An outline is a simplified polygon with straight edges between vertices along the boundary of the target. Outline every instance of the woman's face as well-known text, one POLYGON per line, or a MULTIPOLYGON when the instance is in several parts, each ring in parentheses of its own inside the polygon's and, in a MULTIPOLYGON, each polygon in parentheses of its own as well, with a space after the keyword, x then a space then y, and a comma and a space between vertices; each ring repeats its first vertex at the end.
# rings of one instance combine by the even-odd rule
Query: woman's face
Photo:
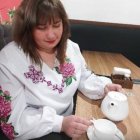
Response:
POLYGON ((63 31, 63 25, 62 20, 59 19, 54 22, 56 23, 50 23, 49 25, 49 23, 45 25, 39 25, 35 28, 33 32, 33 36, 39 50, 46 51, 50 51, 50 53, 53 49, 54 51, 54 49, 59 42, 61 38, 63 31))

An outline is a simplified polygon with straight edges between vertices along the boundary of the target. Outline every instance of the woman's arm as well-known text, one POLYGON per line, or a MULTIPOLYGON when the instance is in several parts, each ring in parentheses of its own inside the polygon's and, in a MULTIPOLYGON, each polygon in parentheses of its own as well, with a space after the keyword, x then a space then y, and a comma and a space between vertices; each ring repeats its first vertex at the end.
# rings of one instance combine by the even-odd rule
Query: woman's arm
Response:
POLYGON ((60 132, 61 130, 62 123, 63 119, 63 116, 56 115, 56 111, 48 106, 44 106, 36 108, 28 105, 26 102, 26 99, 24 89, 24 84, 23 84, 11 73, 9 69, 7 69, 4 65, 0 64, 0 113, 1 127, 5 134, 11 139, 14 137, 21 140, 30 139, 40 137, 47 134, 51 132, 60 132))
POLYGON ((74 48, 76 55, 77 55, 79 59, 80 57, 81 67, 81 76, 80 83, 78 89, 86 96, 92 99, 98 99, 103 98, 105 94, 104 90, 106 85, 112 83, 110 79, 102 76, 97 76, 96 74, 92 73, 92 71, 87 68, 87 65, 84 58, 81 53, 79 47, 75 42, 73 45, 73 49, 74 48))

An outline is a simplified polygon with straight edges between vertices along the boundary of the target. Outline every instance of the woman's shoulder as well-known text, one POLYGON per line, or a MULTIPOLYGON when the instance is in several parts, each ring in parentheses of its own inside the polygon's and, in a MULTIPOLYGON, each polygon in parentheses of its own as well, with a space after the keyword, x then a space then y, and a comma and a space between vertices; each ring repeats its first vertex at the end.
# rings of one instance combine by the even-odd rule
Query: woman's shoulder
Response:
POLYGON ((67 41, 68 48, 70 46, 77 46, 79 45, 75 42, 69 39, 67 41))
POLYGON ((10 53, 11 55, 11 50, 13 52, 17 50, 18 50, 18 45, 13 41, 4 46, 2 50, 1 49, 0 54, 6 53, 9 54, 10 53))
POLYGON ((13 41, 9 43, 5 46, 4 47, 0 52, 0 63, 8 61, 12 61, 13 59, 13 61, 18 59, 18 58, 22 52, 20 48, 19 49, 18 45, 13 41))
POLYGON ((68 38, 67 44, 67 48, 68 52, 69 50, 73 51, 72 50, 76 52, 79 52, 80 50, 79 45, 71 40, 69 39, 68 38))

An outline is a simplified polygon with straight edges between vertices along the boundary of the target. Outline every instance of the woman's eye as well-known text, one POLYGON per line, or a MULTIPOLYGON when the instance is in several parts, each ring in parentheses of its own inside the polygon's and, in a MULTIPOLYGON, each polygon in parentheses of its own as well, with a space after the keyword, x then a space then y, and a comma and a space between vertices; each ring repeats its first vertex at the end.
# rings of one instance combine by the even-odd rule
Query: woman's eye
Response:
POLYGON ((38 24, 37 29, 42 30, 43 30, 47 27, 43 25, 39 25, 38 24))
POLYGON ((61 26, 62 22, 63 21, 58 21, 54 23, 53 26, 53 27, 58 28, 61 26))
POLYGON ((60 27, 61 23, 60 21, 59 23, 52 24, 54 25, 52 26, 56 28, 60 27))

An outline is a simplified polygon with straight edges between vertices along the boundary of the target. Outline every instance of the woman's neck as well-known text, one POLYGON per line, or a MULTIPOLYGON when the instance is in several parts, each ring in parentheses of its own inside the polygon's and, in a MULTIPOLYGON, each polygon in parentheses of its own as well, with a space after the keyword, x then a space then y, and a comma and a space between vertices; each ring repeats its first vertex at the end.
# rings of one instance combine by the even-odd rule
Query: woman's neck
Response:
POLYGON ((37 50, 39 53, 40 54, 45 54, 43 53, 47 54, 51 54, 56 53, 56 48, 48 49, 41 48, 37 48, 37 50))
POLYGON ((54 50, 44 50, 46 51, 42 50, 38 50, 39 53, 44 63, 46 63, 52 70, 54 68, 56 59, 56 49, 52 49, 54 50))

